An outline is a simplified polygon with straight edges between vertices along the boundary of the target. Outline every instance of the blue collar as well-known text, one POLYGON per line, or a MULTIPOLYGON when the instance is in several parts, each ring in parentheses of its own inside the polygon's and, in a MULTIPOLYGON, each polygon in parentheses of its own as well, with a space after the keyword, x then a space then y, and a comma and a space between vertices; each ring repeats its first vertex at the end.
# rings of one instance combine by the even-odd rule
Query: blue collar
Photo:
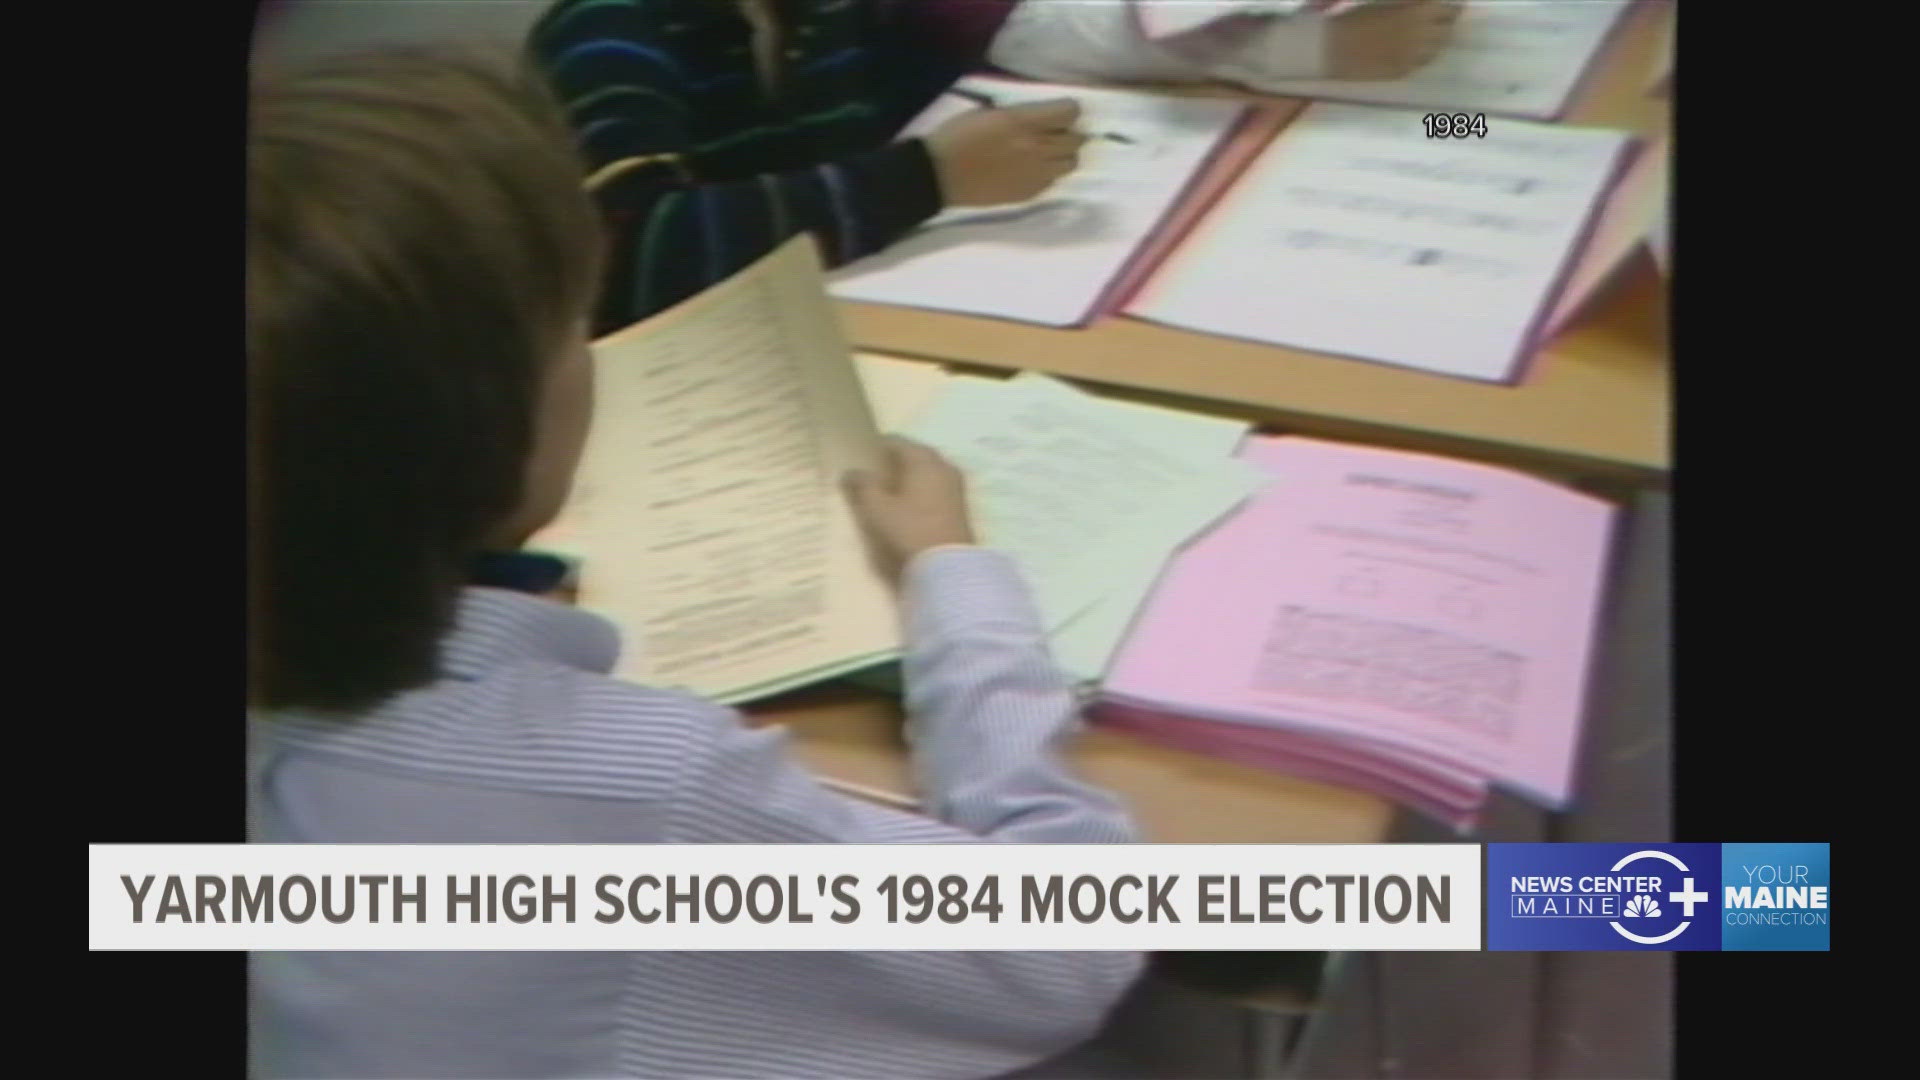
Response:
POLYGON ((476 559, 470 574, 470 585, 545 596, 553 593, 569 583, 574 573, 574 566, 564 558, 536 552, 485 553, 476 559))

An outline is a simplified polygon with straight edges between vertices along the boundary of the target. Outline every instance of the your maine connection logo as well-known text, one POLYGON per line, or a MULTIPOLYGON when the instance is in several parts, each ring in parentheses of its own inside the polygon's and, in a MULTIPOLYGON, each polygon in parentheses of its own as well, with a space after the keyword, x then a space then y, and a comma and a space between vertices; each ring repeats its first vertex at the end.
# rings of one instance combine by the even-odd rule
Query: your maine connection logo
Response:
POLYGON ((1640 950, 1827 950, 1829 946, 1830 855, 1826 844, 1490 844, 1487 850, 1487 948, 1494 950, 1587 951, 1640 950))
POLYGON ((1746 951, 1830 951, 1830 846, 1826 844, 1723 844, 1722 849, 1722 949, 1746 951))

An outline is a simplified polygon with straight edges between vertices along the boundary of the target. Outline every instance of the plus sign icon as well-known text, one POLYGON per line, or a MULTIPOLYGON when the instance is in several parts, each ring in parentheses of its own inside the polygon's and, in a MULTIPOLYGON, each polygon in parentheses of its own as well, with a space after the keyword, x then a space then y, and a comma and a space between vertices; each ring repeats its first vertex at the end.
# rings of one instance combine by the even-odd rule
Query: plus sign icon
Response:
POLYGON ((1722 863, 1718 844, 1490 844, 1487 849, 1487 948, 1494 950, 1567 951, 1659 950, 1678 951, 1720 950, 1719 894, 1722 863))

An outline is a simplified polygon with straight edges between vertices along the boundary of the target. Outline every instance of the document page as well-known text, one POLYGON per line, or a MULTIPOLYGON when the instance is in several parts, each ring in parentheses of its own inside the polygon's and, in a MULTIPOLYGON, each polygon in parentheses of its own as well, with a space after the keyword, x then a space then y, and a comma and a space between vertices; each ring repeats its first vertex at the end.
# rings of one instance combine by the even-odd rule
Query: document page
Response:
POLYGON ((621 675, 727 702, 760 696, 897 653, 897 611, 890 587, 875 570, 840 483, 845 470, 879 465, 880 437, 855 366, 834 320, 813 241, 803 236, 731 279, 670 311, 597 342, 596 416, 574 494, 559 522, 537 541, 581 557, 581 604, 610 618, 624 633, 621 675))
MULTIPOLYGON (((971 512, 982 541, 1007 553, 1022 568, 1049 631, 1056 630, 1141 573, 1150 575, 1173 547, 1226 512, 1252 485, 1240 463, 1224 455, 1209 461, 1166 439, 1163 428, 1144 418, 1137 433, 1129 428, 1128 417, 1048 377, 1025 376, 1006 381, 956 380, 906 433, 941 452, 967 474, 971 512)), ((1209 428, 1203 437, 1227 443, 1229 429, 1209 428)))
POLYGON ((1304 111, 1261 156, 1126 308, 1132 316, 1188 329, 1490 381, 1509 380, 1532 351, 1535 335, 1631 140, 1622 132, 1507 121, 1493 123, 1485 137, 1429 139, 1421 115, 1403 110, 1321 103, 1304 111))
POLYGON ((877 354, 863 353, 855 356, 857 370, 878 427, 884 433, 900 433, 936 399, 954 377, 938 364, 877 354))

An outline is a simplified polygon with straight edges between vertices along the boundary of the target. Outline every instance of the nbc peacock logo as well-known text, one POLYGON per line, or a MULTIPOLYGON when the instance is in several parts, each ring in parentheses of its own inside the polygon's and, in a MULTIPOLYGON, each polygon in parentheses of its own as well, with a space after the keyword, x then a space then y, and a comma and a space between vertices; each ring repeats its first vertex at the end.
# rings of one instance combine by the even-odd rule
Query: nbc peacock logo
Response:
MULTIPOLYGON (((1668 901, 1681 909, 1682 921, 1664 933, 1643 935, 1627 928, 1623 923, 1628 919, 1639 920, 1641 926, 1661 918, 1662 910, 1654 892, 1635 892, 1622 908, 1621 918, 1610 923, 1613 929, 1629 941, 1643 945, 1663 944, 1680 936, 1690 925, 1696 906, 1707 903, 1712 894, 1696 888, 1694 876, 1682 876, 1678 889, 1668 893, 1668 901)), ((1611 867, 1611 874, 1622 874, 1650 860, 1669 864, 1682 875, 1690 875, 1690 868, 1676 856, 1660 850, 1642 850, 1622 858, 1611 867)), ((1657 891, 1665 879, 1656 876, 1632 874, 1620 880, 1638 885, 1649 884, 1657 891)))

